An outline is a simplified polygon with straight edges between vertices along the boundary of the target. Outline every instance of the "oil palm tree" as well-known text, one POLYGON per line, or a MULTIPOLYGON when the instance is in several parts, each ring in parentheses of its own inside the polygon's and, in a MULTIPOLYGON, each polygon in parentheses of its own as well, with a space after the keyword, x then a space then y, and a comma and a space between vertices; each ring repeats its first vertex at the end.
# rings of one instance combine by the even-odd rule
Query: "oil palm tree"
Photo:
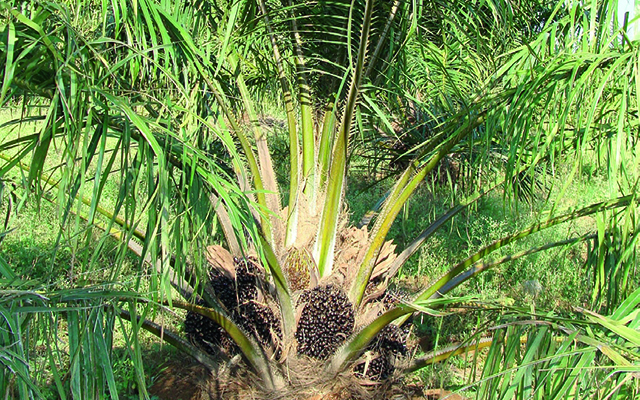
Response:
MULTIPOLYGON (((491 43, 504 25, 486 20, 513 21, 512 2, 481 2, 458 9, 471 19, 459 18, 455 2, 443 2, 439 15, 452 22, 421 62, 447 83, 438 87, 433 74, 416 75, 422 109, 436 113, 432 136, 412 149, 412 160, 397 178, 370 229, 349 226, 343 203, 354 136, 364 112, 372 121, 390 119, 377 103, 396 95, 407 96, 406 87, 390 78, 401 76, 408 44, 429 40, 422 32, 432 20, 419 3, 361 1, 302 4, 244 1, 221 5, 205 2, 173 4, 144 0, 135 2, 3 3, 4 30, 2 102, 19 101, 46 110, 30 118, 42 121, 37 132, 3 143, 2 179, 13 179, 10 171, 24 170, 26 186, 38 193, 56 187, 63 225, 100 229, 120 240, 140 256, 140 271, 149 271, 148 297, 137 294, 147 287, 138 282, 133 291, 114 292, 101 288, 98 304, 109 302, 110 320, 130 320, 134 332, 146 328, 214 369, 220 358, 240 354, 262 391, 289 397, 336 394, 365 395, 364 386, 335 384, 337 376, 378 384, 402 371, 416 371, 434 357, 409 358, 402 326, 414 312, 433 311, 460 300, 446 295, 473 276, 513 259, 554 247, 608 237, 614 226, 623 226, 626 246, 635 246, 637 229, 628 215, 635 211, 637 170, 627 168, 629 141, 633 141, 636 71, 631 64, 638 45, 608 23, 615 20, 615 4, 560 3, 537 14, 529 34, 517 36, 523 44, 500 49, 491 43), (567 157, 578 167, 581 152, 590 145, 607 150, 611 174, 619 183, 608 200, 576 209, 552 211, 530 227, 476 251, 422 291, 402 301, 389 294, 388 283, 420 245, 456 214, 499 186, 507 196, 520 190, 521 176, 534 176, 540 168, 553 168, 556 159, 567 157), (400 252, 386 236, 401 209, 429 173, 451 153, 463 154, 471 171, 483 165, 502 165, 494 183, 482 174, 479 185, 400 252), (600 212, 613 214, 613 227, 566 239, 494 260, 494 252, 541 230, 600 212), (258 94, 283 106, 290 152, 287 185, 278 184, 265 130, 258 119, 258 94), (146 318, 156 304, 188 311, 185 323, 188 340, 146 318), (104 185, 117 176, 120 192, 107 211, 102 205, 104 185), (215 226, 225 236, 225 246, 208 246, 215 226), (455 69, 446 62, 450 52, 465 58, 455 69), (62 161, 49 172, 47 164, 57 156, 62 161), (476 29, 466 35, 460 21, 476 29), (175 299, 174 288, 186 301, 175 299)), ((91 355, 70 360, 72 395, 90 396, 94 388, 82 384, 78 361, 91 359, 91 355)), ((115 268, 109 281, 117 283, 121 270, 115 268)), ((85 268, 90 268, 97 258, 88 253, 85 268)), ((388 386, 376 384, 381 397, 388 386)))

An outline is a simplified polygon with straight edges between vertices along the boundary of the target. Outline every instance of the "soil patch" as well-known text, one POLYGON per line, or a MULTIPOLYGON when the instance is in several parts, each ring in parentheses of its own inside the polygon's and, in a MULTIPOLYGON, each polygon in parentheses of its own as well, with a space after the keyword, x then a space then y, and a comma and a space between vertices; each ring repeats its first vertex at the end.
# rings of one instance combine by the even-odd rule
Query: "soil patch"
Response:
POLYGON ((160 400, 200 400, 200 395, 201 387, 210 375, 209 371, 202 365, 187 359, 181 360, 171 360, 166 362, 159 373, 157 379, 149 389, 149 394, 156 397, 160 400))

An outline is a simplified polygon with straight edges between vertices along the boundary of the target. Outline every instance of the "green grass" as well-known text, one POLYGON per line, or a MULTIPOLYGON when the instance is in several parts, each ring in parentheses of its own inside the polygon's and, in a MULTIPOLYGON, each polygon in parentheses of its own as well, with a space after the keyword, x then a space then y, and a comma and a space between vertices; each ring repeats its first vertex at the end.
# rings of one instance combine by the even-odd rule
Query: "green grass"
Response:
MULTIPOLYGON (((430 279, 438 278, 458 261, 496 240, 533 224, 540 210, 548 209, 549 205, 541 200, 530 206, 521 203, 517 209, 505 203, 500 192, 495 192, 482 199, 473 207, 459 214, 437 231, 409 261, 400 272, 400 278, 420 276, 430 279)), ((572 247, 538 253, 504 265, 473 280, 461 290, 489 297, 504 296, 522 299, 523 284, 532 281, 539 281, 543 289, 536 300, 539 305, 547 309, 552 309, 564 303, 581 304, 589 290, 588 283, 584 281, 584 274, 578 273, 586 260, 586 245, 580 244, 572 247)), ((434 191, 427 185, 422 186, 399 217, 389 235, 401 250, 405 246, 449 207, 449 195, 445 189, 438 188, 434 191)), ((585 232, 586 224, 578 222, 568 225, 561 225, 539 233, 497 252, 495 257, 541 245, 572 232, 585 232)), ((388 189, 383 183, 363 191, 354 190, 347 195, 353 224, 359 220, 388 189)), ((560 207, 572 207, 605 197, 601 191, 602 179, 582 180, 577 188, 572 186, 573 192, 560 200, 560 207)), ((360 180, 362 187, 366 187, 366 182, 360 180)))
MULTIPOLYGON (((149 291, 148 282, 143 276, 149 272, 146 267, 141 269, 139 258, 127 251, 123 254, 122 244, 106 235, 99 229, 90 229, 86 222, 74 213, 70 214, 66 227, 61 228, 62 214, 65 204, 59 202, 58 189, 44 184, 42 193, 24 190, 27 172, 15 167, 0 183, 3 189, 0 201, 0 214, 5 225, 0 231, 4 231, 0 245, 0 255, 12 268, 18 276, 28 278, 29 283, 38 285, 38 289, 59 290, 72 287, 91 287, 98 284, 102 287, 112 281, 119 290, 149 291), (124 256, 124 264, 118 261, 124 256)), ((121 398, 128 399, 139 398, 131 352, 126 337, 132 334, 131 325, 115 326, 112 358, 112 362, 121 398)), ((147 375, 146 384, 150 386, 167 358, 178 359, 177 351, 153 335, 142 330, 138 332, 138 340, 141 346, 147 375)), ((39 382, 50 382, 40 389, 47 398, 56 398, 58 393, 48 368, 42 362, 44 355, 38 354, 41 338, 36 332, 27 339, 31 354, 30 367, 39 382)), ((6 143, 38 130, 38 123, 10 124, 12 120, 20 117, 20 110, 3 108, 0 112, 0 143, 6 143)), ((106 182, 100 204, 107 209, 113 208, 119 197, 120 182, 117 178, 106 182)), ((185 313, 178 310, 171 313, 159 312, 154 318, 172 329, 181 331, 185 313)), ((65 370, 64 364, 69 362, 68 348, 65 342, 66 323, 61 319, 57 324, 61 348, 60 367, 65 370)), ((59 179, 56 159, 63 159, 60 149, 53 149, 44 170, 50 178, 59 179)), ((88 196, 93 185, 89 183, 80 196, 88 196)), ((95 173, 94 166, 89 166, 87 177, 95 173)), ((8 156, 15 154, 15 150, 9 150, 3 153, 8 156)), ((144 182, 140 187, 141 192, 145 190, 144 182)), ((31 161, 27 156, 26 163, 31 161)))

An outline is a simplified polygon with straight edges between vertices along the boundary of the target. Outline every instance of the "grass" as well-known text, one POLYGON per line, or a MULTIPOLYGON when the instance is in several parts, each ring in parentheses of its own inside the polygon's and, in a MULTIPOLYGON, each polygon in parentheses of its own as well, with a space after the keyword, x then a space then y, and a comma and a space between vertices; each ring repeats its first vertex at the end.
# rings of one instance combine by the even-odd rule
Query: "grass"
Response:
MULTIPOLYGON (((424 277, 432 279, 437 278, 457 262, 497 239, 513 233, 534 223, 539 211, 550 207, 542 199, 531 205, 520 204, 518 209, 505 203, 500 192, 494 192, 479 201, 475 207, 459 214, 434 234, 400 272, 400 278, 424 277)), ((584 297, 589 291, 583 275, 578 272, 586 260, 586 245, 577 245, 573 247, 538 253, 506 264, 495 271, 480 276, 463 289, 468 292, 479 293, 486 297, 504 296, 521 299, 526 299, 521 295, 525 285, 537 280, 543 287, 536 299, 539 305, 547 309, 556 308, 563 303, 582 304, 584 297)), ((407 244, 449 207, 449 193, 441 187, 434 190, 426 185, 422 186, 399 217, 389 235, 402 249, 407 244)), ((567 232, 585 232, 587 220, 569 225, 561 225, 529 237, 497 253, 495 257, 541 245, 557 238, 566 236, 567 232)), ((382 184, 365 191, 353 190, 347 194, 352 223, 358 221, 386 191, 387 187, 382 184)), ((582 180, 572 192, 560 201, 560 207, 572 207, 605 197, 601 190, 603 179, 590 178, 582 180)))
MULTIPOLYGON (((26 203, 22 212, 12 219, 12 229, 0 245, 0 254, 14 269, 19 275, 32 278, 36 277, 43 285, 53 289, 60 289, 73 286, 81 287, 108 282, 113 276, 111 269, 116 263, 115 259, 118 255, 119 244, 114 240, 107 238, 107 244, 103 247, 99 257, 95 262, 97 269, 85 270, 87 260, 93 253, 94 248, 74 248, 68 237, 63 236, 58 244, 59 218, 56 214, 56 206, 44 201, 39 208, 30 203, 26 203)), ((138 385, 132 360, 132 350, 126 337, 132 335, 132 329, 130 325, 115 326, 113 335, 114 347, 112 354, 112 362, 117 379, 120 397, 126 400, 138 398, 138 385)), ((148 332, 141 330, 138 335, 146 370, 146 385, 151 386, 155 378, 161 371, 166 360, 180 358, 176 350, 148 332)), ((147 281, 137 279, 141 275, 135 255, 129 254, 120 279, 116 282, 121 289, 149 290, 138 285, 147 281)), ((32 339, 33 356, 30 360, 31 368, 42 376, 41 382, 51 381, 51 377, 41 362, 37 352, 39 339, 32 339)), ((185 314, 180 310, 176 313, 159 313, 156 319, 164 322, 170 329, 181 330, 185 314)), ((60 320, 56 329, 63 334, 58 337, 63 354, 62 363, 69 363, 68 349, 65 345, 65 320, 60 320)), ((52 382, 50 387, 43 388, 43 393, 47 398, 56 399, 58 393, 52 382)))

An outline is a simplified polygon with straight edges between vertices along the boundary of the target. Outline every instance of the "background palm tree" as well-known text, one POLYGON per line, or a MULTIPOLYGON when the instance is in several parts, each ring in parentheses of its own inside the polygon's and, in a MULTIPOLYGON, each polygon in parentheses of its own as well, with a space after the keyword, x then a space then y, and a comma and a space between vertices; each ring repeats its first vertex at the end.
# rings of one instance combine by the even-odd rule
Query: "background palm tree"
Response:
MULTIPOLYGON (((144 327, 214 368, 221 350, 239 353, 260 379, 262 390, 297 395, 309 379, 304 366, 320 364, 325 372, 314 382, 318 390, 344 372, 372 380, 386 377, 396 366, 412 371, 434 360, 434 355, 394 364, 404 350, 399 327, 414 311, 431 311, 461 300, 444 296, 476 274, 526 254, 593 239, 593 265, 602 271, 593 306, 604 305, 610 317, 590 316, 591 323, 612 331, 616 349, 604 352, 610 365, 627 367, 637 359, 636 317, 629 313, 637 303, 632 274, 637 234, 635 219, 637 168, 634 147, 637 46, 610 23, 617 21, 616 4, 560 3, 549 8, 534 2, 446 2, 434 5, 364 2, 288 4, 258 2, 166 4, 146 0, 120 4, 111 2, 3 4, 4 29, 2 102, 19 101, 36 111, 29 118, 42 121, 36 132, 1 144, 4 178, 43 196, 55 189, 63 227, 76 232, 86 229, 81 241, 92 242, 94 226, 117 238, 140 256, 139 271, 150 277, 118 291, 125 247, 110 275, 90 290, 66 282, 60 296, 29 291, 9 299, 5 320, 10 327, 2 343, 20 379, 20 395, 38 394, 28 371, 29 351, 16 352, 22 327, 9 321, 31 315, 23 306, 34 299, 55 320, 36 324, 43 333, 57 332, 57 315, 66 315, 73 357, 68 362, 50 353, 49 364, 60 392, 85 397, 117 393, 109 365, 90 364, 95 354, 109 355, 111 343, 107 333, 115 321, 132 320, 131 342, 138 372, 143 370, 136 333, 144 327), (527 190, 523 184, 565 159, 574 167, 563 184, 569 186, 585 150, 599 148, 613 181, 609 200, 573 210, 556 210, 555 205, 535 224, 475 252, 407 303, 385 303, 388 280, 434 231, 485 194, 501 186, 508 198, 527 190), (353 154, 354 132, 380 120, 392 136, 394 119, 407 105, 426 117, 414 118, 430 131, 406 149, 412 155, 389 193, 370 231, 346 226, 343 207, 348 163, 353 154), (455 206, 432 224, 398 255, 386 235, 402 207, 424 178, 453 152, 463 159, 470 181, 455 206), (256 110, 264 97, 277 99, 287 120, 290 168, 287 185, 278 185, 266 135, 256 110), (493 252, 536 232, 574 219, 609 212, 608 225, 593 226, 593 232, 552 242, 506 258, 491 259, 493 252), (189 310, 185 327, 198 347, 148 320, 157 304, 189 310), (620 258, 610 266, 603 263, 607 240, 620 238, 620 258), (108 210, 102 207, 104 186, 118 178, 120 190, 108 210), (227 250, 219 246, 203 251, 218 228, 225 235, 227 250), (82 379, 82 369, 104 369, 95 385, 82 379), (98 313, 82 321, 87 304, 100 305, 98 313), (398 347, 395 353, 379 346, 385 340, 398 347), (192 303, 178 301, 170 286, 192 303), (9 172, 23 170, 23 182, 9 172), (618 294, 603 301, 613 286, 618 294)), ((556 372, 571 362, 589 366, 604 341, 590 330, 578 346, 573 342, 578 328, 557 325, 537 334, 533 323, 523 356, 508 359, 533 368, 535 357, 548 358, 556 372), (590 356, 573 360, 569 344, 590 350, 590 356), (549 344, 537 354, 541 340, 549 344)), ((504 399, 525 393, 508 385, 527 385, 530 374, 510 375, 509 364, 495 363, 502 351, 520 344, 524 333, 510 329, 503 340, 493 342, 480 394, 494 393, 491 385, 502 385, 504 399)), ((534 388, 535 394, 565 396, 568 379, 547 379, 549 369, 533 369, 542 376, 534 388)), ((93 269, 106 241, 102 240, 80 262, 82 274, 93 269)), ((609 389, 627 395, 626 378, 604 381, 609 389)), ((8 290, 21 283, 8 265, 2 270, 8 290)), ((571 393, 589 396, 592 390, 585 384, 571 393)), ((5 394, 15 384, 5 378, 5 394)), ((596 376, 580 370, 580 379, 596 376)))

